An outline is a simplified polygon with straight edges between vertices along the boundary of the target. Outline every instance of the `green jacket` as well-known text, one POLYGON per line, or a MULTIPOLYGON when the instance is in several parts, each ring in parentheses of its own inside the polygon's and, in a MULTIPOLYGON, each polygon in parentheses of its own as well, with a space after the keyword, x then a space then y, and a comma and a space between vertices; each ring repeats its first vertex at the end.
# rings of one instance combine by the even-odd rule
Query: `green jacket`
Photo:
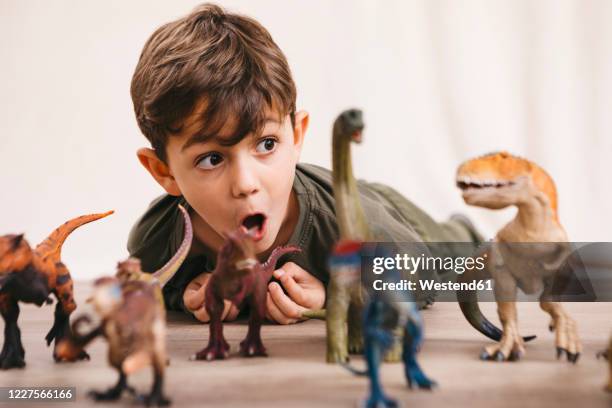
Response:
MULTIPOLYGON (((338 228, 334 214, 334 202, 331 171, 318 166, 298 163, 293 187, 299 204, 299 219, 288 244, 300 246, 303 252, 284 256, 279 265, 291 260, 327 284, 329 278, 326 264, 330 250, 339 238, 338 228)), ((458 218, 442 223, 435 222, 430 216, 389 186, 359 180, 358 184, 362 205, 372 232, 379 241, 398 242, 479 242, 482 238, 470 223, 458 218)), ((186 205, 184 198, 164 194, 152 202, 146 212, 134 225, 129 235, 127 247, 130 255, 141 259, 143 271, 156 271, 176 252, 183 238, 183 219, 177 207, 179 203, 186 205)), ((182 299, 183 290, 196 275, 214 269, 216 258, 204 255, 189 256, 177 273, 164 287, 163 292, 167 308, 173 310, 185 310, 182 299)))

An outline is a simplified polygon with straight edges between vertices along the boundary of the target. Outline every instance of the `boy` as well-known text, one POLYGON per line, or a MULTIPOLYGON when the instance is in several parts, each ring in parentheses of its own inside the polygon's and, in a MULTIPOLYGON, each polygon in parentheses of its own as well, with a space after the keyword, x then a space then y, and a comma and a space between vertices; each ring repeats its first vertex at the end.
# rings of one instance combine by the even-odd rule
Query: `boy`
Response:
MULTIPOLYGON (((219 6, 204 4, 185 17, 160 27, 145 44, 132 80, 131 92, 138 125, 153 147, 138 150, 139 161, 168 193, 154 201, 131 231, 128 243, 129 254, 141 259, 144 270, 155 270, 169 259, 181 242, 183 227, 178 204, 188 207, 193 221, 194 239, 190 255, 176 275, 163 289, 167 308, 187 311, 205 323, 209 318, 204 308, 204 289, 223 241, 223 233, 242 226, 256 231, 256 249, 260 258, 264 260, 274 247, 289 244, 298 245, 304 252, 290 255, 273 274, 277 281, 268 284, 268 319, 283 324, 298 322, 303 310, 325 307, 325 285, 328 280, 326 262, 329 251, 338 238, 330 171, 316 166, 298 163, 309 120, 308 112, 295 110, 296 90, 286 58, 265 29, 252 18, 224 12, 219 6)), ((458 218, 439 224, 399 194, 387 186, 359 181, 363 206, 374 233, 395 242, 436 241, 474 241, 480 238, 467 221, 458 218)), ((233 320, 239 311, 227 302, 223 319, 233 320)))

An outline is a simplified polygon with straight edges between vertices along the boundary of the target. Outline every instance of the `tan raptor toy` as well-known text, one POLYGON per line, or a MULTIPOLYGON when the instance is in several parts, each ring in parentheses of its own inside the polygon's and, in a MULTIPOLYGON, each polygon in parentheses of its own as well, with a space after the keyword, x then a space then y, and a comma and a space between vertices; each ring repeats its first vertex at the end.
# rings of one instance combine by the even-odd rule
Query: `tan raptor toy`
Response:
POLYGON ((118 263, 116 276, 101 278, 95 281, 93 293, 87 302, 92 304, 101 322, 86 334, 80 328, 83 323, 91 323, 92 318, 88 315, 79 316, 72 324, 73 334, 61 342, 58 348, 67 356, 78 356, 89 343, 101 335, 108 341, 108 362, 120 373, 117 384, 105 391, 92 391, 88 394, 97 401, 110 401, 119 399, 124 390, 134 394, 135 390, 127 384, 127 377, 145 367, 151 367, 153 371, 153 384, 150 394, 140 396, 140 401, 148 405, 165 406, 171 404, 162 391, 165 368, 167 363, 166 340, 166 315, 162 291, 163 286, 175 275, 190 251, 193 235, 192 225, 188 212, 179 204, 185 223, 184 237, 181 244, 172 258, 156 272, 148 273, 142 271, 140 261, 134 257, 118 263))
POLYGON ((522 338, 519 333, 516 306, 516 295, 518 287, 526 294, 540 293, 540 308, 551 316, 550 329, 556 332, 557 359, 565 352, 569 362, 576 363, 582 350, 575 322, 559 303, 551 300, 552 282, 555 278, 555 267, 549 266, 559 262, 559 255, 568 252, 565 244, 568 240, 566 233, 559 221, 557 209, 557 194, 553 179, 540 167, 534 163, 506 152, 499 152, 485 155, 465 162, 459 167, 456 177, 457 186, 462 190, 463 198, 467 204, 491 209, 500 209, 515 205, 518 210, 516 216, 497 233, 487 253, 487 267, 482 271, 471 270, 460 276, 462 280, 475 278, 478 273, 484 273, 495 280, 495 296, 498 307, 498 314, 503 327, 503 334, 483 316, 474 302, 460 302, 461 309, 468 320, 476 329, 491 338, 499 340, 498 344, 485 347, 481 355, 482 359, 502 361, 520 359, 525 351, 524 342, 532 338, 522 338), (527 248, 542 251, 537 254, 520 253, 521 243, 535 243, 527 248), (499 248, 510 248, 503 253, 503 266, 499 248))

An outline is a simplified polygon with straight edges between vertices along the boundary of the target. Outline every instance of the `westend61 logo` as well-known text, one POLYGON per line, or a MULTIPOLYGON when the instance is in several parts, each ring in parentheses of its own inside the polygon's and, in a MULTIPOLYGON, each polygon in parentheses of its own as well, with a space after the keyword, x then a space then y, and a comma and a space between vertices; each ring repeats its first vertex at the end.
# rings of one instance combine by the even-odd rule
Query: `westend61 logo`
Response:
POLYGON ((374 274, 381 274, 388 270, 404 270, 413 274, 420 270, 432 270, 443 271, 441 270, 453 271, 458 274, 462 274, 468 269, 484 270, 485 266, 486 255, 477 257, 458 257, 454 258, 450 257, 438 257, 421 255, 417 257, 411 256, 407 254, 396 254, 395 257, 374 257, 372 270, 374 274))

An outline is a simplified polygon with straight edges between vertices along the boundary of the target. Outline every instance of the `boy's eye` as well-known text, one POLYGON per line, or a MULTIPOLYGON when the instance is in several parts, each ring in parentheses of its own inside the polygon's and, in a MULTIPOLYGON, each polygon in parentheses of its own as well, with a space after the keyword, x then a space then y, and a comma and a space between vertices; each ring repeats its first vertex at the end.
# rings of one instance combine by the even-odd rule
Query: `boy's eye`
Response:
POLYGON ((273 151, 276 146, 277 142, 274 138, 265 138, 258 143, 256 147, 256 151, 259 153, 265 153, 273 151))
POLYGON ((216 167, 223 161, 223 157, 218 153, 212 152, 214 153, 209 153, 205 155, 198 159, 196 166, 203 169, 212 169, 216 167))

